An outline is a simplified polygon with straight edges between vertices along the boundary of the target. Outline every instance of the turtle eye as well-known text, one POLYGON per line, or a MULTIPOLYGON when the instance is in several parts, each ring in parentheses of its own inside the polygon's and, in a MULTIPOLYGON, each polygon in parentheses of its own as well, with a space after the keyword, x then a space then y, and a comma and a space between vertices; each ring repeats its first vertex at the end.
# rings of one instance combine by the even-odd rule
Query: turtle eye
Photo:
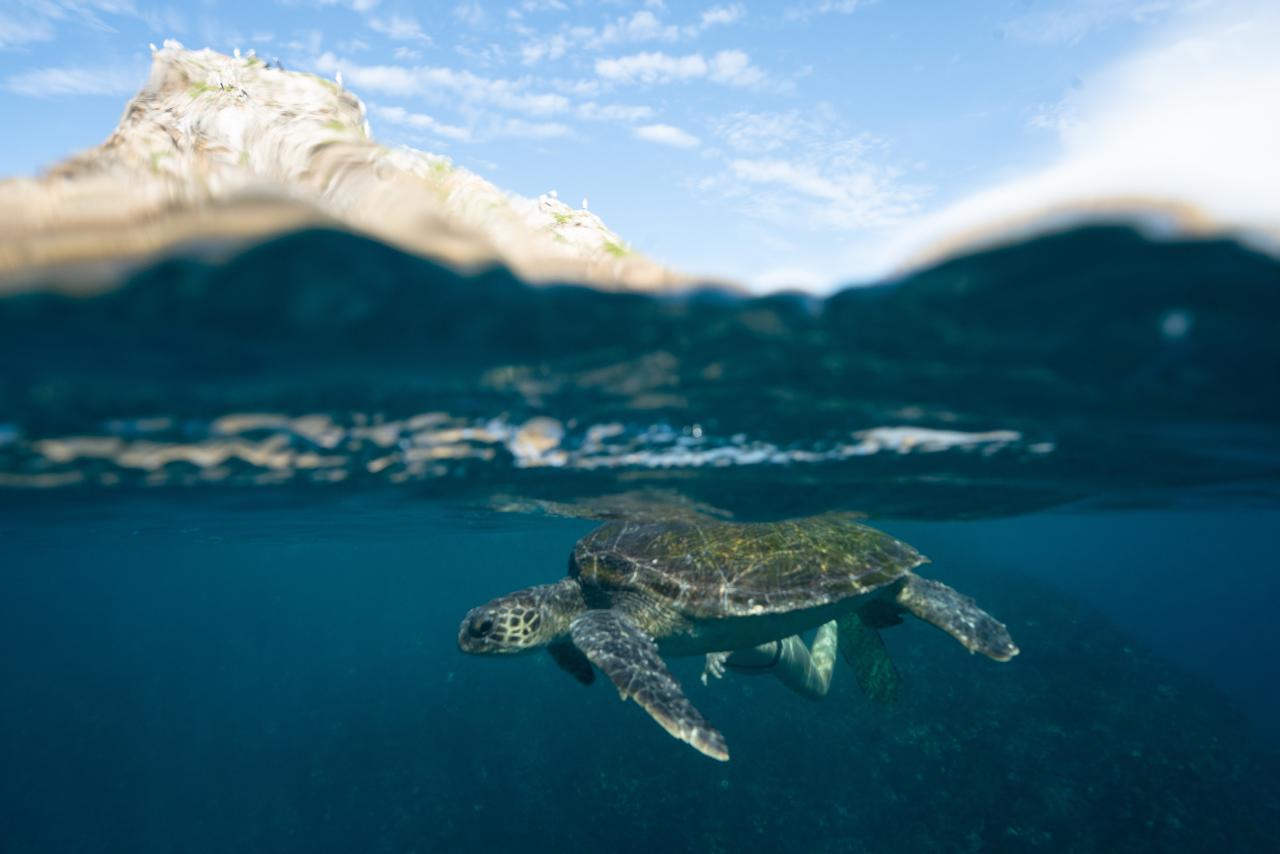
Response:
POLYGON ((475 617, 470 622, 468 626, 468 634, 474 638, 479 638, 488 634, 492 629, 494 624, 492 619, 488 617, 475 617))

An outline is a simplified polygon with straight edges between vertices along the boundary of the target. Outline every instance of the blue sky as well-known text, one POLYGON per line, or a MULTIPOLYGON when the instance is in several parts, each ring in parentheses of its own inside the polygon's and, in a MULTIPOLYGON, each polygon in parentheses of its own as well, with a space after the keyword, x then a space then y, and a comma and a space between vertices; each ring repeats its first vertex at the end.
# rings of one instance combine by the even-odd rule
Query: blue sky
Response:
POLYGON ((1264 176, 1247 174, 1280 147, 1275 90, 1276 3, 1198 0, 992 0, 988 2, 797 0, 778 3, 532 0, 409 3, 392 0, 271 0, 170 4, 131 0, 3 0, 0 4, 0 107, 9 118, 0 151, 0 176, 28 175, 108 136, 128 98, 146 77, 150 43, 173 37, 191 48, 255 50, 291 68, 335 76, 365 101, 377 139, 444 154, 508 190, 531 196, 553 189, 575 206, 582 200, 639 250, 681 269, 745 280, 763 289, 788 284, 819 288, 884 272, 913 246, 972 222, 1055 201, 1054 193, 1157 193, 1207 205, 1228 218, 1269 218, 1272 209, 1245 198, 1264 176), (1246 146, 1233 157, 1205 158, 1215 147, 1246 146), (1197 113, 1217 111, 1210 139, 1197 113))

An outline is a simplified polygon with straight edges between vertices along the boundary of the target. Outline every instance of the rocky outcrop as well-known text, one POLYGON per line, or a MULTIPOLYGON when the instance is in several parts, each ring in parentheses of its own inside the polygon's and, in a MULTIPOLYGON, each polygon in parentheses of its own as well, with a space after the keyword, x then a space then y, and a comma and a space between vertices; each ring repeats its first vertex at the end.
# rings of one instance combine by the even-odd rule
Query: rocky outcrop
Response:
POLYGON ((611 289, 665 290, 687 284, 688 280, 633 251, 593 213, 572 208, 548 193, 535 200, 513 196, 439 155, 382 146, 372 138, 362 102, 337 81, 271 66, 256 56, 226 56, 209 50, 188 51, 174 41, 155 51, 149 80, 127 106, 117 129, 103 144, 59 164, 40 177, 0 181, 0 290, 12 290, 36 281, 81 291, 108 286, 123 270, 171 252, 217 252, 311 225, 344 228, 464 269, 503 263, 530 281, 574 281, 611 289))

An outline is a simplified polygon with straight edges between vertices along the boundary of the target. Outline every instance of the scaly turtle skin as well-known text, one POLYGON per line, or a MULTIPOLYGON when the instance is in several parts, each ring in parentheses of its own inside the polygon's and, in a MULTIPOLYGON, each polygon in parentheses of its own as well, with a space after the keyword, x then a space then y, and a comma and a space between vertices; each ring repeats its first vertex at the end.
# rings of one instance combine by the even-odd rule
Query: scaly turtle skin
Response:
POLYGON ((519 653, 546 646, 558 664, 587 685, 594 681, 593 664, 609 676, 624 699, 633 698, 671 734, 713 758, 728 759, 724 738, 701 717, 666 668, 660 655, 691 655, 745 648, 789 636, 839 618, 842 651, 870 694, 893 693, 896 674, 875 631, 901 621, 899 614, 907 612, 948 632, 971 651, 1005 662, 1018 653, 1004 626, 967 598, 943 584, 917 576, 912 570, 927 561, 913 547, 838 513, 803 519, 747 524, 699 519, 672 519, 644 522, 608 522, 582 538, 574 549, 568 578, 503 596, 469 612, 459 631, 460 649, 474 654, 519 653))

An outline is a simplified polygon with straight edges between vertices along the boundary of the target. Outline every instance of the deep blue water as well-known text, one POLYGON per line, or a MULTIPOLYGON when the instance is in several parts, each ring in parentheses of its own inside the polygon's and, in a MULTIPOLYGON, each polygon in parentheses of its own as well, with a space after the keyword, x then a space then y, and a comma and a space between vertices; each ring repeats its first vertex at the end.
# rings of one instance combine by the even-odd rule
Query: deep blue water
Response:
POLYGON ((171 261, 93 299, 30 294, 0 300, 0 818, 5 852, 609 850, 632 851, 1262 851, 1280 846, 1280 762, 1276 561, 1280 267, 1231 243, 1154 244, 1119 228, 1071 233, 961 260, 901 282, 818 301, 794 296, 747 301, 715 293, 667 300, 527 288, 498 272, 469 279, 344 235, 299 234, 218 265, 171 261), (670 662, 691 699, 728 740, 734 759, 716 764, 670 738, 602 680, 583 688, 542 655, 499 660, 463 657, 454 640, 463 613, 496 594, 562 576, 570 547, 595 521, 675 505, 752 520, 851 509, 932 557, 929 573, 970 594, 1007 624, 1023 653, 1006 665, 974 656, 915 620, 884 632, 908 689, 895 707, 871 704, 841 664, 823 702, 802 701, 770 679, 732 675, 704 688, 696 659, 670 662))

